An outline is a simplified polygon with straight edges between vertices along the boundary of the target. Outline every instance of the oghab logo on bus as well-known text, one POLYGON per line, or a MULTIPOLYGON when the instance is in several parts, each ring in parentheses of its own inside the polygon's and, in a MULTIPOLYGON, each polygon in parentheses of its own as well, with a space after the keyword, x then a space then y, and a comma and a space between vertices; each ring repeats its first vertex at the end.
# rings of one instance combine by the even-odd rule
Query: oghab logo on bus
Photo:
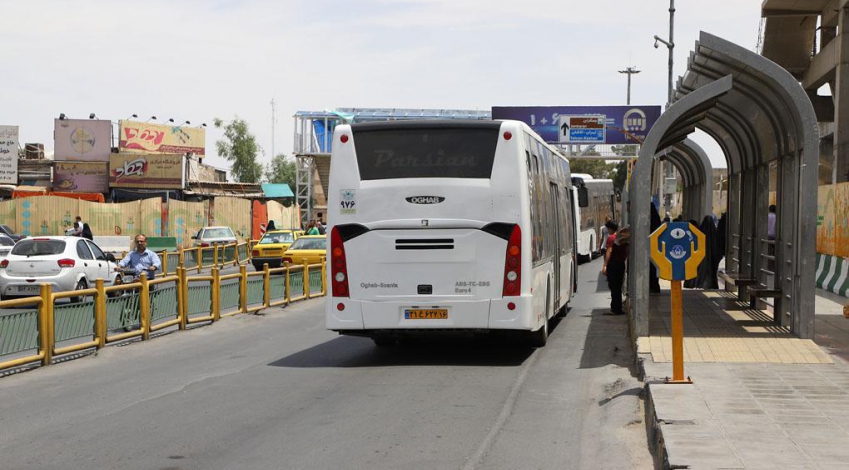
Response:
POLYGON ((413 196, 405 198, 407 202, 415 204, 437 204, 443 202, 445 198, 438 196, 413 196))

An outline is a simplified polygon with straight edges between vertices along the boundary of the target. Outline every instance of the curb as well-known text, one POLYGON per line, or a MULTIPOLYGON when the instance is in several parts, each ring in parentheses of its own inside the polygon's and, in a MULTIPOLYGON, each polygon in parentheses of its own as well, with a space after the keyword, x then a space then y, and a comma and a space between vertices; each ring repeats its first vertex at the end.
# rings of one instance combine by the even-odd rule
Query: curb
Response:
POLYGON ((651 361, 651 354, 640 353, 636 353, 636 369, 638 373, 638 379, 643 381, 645 410, 645 422, 647 437, 650 447, 650 452, 653 458, 655 468, 666 470, 679 467, 671 467, 668 460, 668 454, 663 436, 663 431, 660 423, 657 418, 653 397, 650 390, 649 383, 646 379, 645 361, 651 361))

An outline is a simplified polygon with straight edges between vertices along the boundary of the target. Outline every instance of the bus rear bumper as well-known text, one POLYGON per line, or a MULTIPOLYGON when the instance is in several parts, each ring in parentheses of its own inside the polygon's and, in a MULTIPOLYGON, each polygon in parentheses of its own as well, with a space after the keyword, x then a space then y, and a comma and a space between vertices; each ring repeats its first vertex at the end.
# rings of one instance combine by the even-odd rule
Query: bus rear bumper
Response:
POLYGON ((469 301, 442 301, 438 299, 417 300, 413 302, 405 301, 361 301, 344 298, 328 298, 327 304, 326 325, 327 329, 344 333, 351 330, 416 330, 420 329, 471 330, 486 330, 490 329, 509 330, 532 330, 537 328, 534 315, 527 313, 532 311, 531 295, 504 299, 493 299, 469 301), (426 310, 447 310, 447 318, 439 319, 409 319, 406 311, 415 309, 426 310), (512 311, 507 307, 511 302, 516 306, 512 311), (338 309, 338 305, 344 305, 343 311, 338 309))

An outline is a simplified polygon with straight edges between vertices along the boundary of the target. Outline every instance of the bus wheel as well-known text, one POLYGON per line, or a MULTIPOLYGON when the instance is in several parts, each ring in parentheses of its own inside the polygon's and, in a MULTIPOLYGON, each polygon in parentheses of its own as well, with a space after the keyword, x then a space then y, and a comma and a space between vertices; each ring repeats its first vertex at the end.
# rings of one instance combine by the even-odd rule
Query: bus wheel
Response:
POLYGON ((541 327, 537 330, 530 333, 530 346, 534 348, 540 348, 544 347, 547 343, 548 335, 548 320, 546 319, 541 327))

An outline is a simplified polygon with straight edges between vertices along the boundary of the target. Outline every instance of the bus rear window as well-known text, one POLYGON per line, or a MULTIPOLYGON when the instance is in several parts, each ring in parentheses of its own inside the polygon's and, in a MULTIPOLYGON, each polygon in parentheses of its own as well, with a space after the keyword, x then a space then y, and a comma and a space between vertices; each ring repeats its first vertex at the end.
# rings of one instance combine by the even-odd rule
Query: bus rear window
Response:
POLYGON ((499 130, 495 128, 410 128, 354 131, 354 140, 361 180, 375 180, 401 178, 490 178, 492 170, 499 130))

